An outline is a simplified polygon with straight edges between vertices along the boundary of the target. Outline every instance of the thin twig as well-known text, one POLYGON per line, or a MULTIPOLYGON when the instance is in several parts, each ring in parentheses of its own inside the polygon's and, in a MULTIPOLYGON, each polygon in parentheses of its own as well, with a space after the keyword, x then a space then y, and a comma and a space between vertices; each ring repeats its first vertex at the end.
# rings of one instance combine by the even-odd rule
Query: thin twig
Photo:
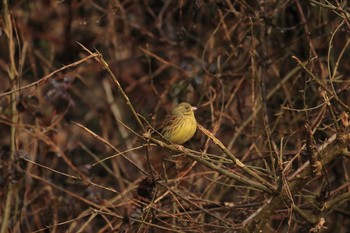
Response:
MULTIPOLYGON (((139 125, 144 132, 146 131, 146 130, 141 121, 130 100, 124 91, 120 84, 118 80, 113 73, 109 67, 108 63, 105 61, 101 53, 97 51, 97 56, 95 56, 95 58, 107 71, 110 76, 113 80, 117 87, 119 92, 121 93, 123 97, 130 109, 139 125)), ((91 55, 96 53, 93 53, 79 42, 77 42, 81 47, 91 55)))

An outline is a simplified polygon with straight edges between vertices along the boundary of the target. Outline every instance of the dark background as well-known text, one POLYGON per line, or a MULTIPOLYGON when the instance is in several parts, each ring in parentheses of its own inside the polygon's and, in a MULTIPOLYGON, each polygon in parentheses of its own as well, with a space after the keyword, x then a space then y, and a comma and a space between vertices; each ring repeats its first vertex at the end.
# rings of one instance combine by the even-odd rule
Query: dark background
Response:
POLYGON ((349 232, 349 154, 343 153, 347 142, 329 141, 332 136, 348 130, 345 123, 349 107, 349 54, 348 49, 350 24, 346 1, 244 1, 156 0, 94 1, 90 0, 52 1, 9 1, 1 2, 0 41, 0 215, 2 232, 127 232, 237 232, 252 229, 264 232, 306 232, 319 229, 323 232, 349 232), (197 153, 199 162, 181 152, 149 145, 126 100, 126 95, 146 128, 157 123, 180 102, 185 101, 199 108, 195 113, 197 121, 216 136, 230 152, 262 178, 277 187, 277 192, 272 194, 238 181, 200 162, 204 160, 229 172, 257 181, 238 166, 200 130, 185 146, 197 153), (98 51, 106 61, 125 93, 124 97, 106 69, 93 58, 84 60, 89 54, 77 42, 83 45, 93 53, 98 51), (297 179, 292 175, 312 159, 319 160, 324 165, 319 174, 311 173, 309 166, 297 179), (322 146, 330 145, 343 150, 323 153, 322 146), (304 132, 306 123, 314 131, 313 136, 304 132), (265 206, 271 210, 262 216, 258 211, 265 206), (275 201, 282 192, 284 201, 275 201), (301 179, 296 188, 292 184, 301 179), (322 156, 331 156, 326 162, 322 156))

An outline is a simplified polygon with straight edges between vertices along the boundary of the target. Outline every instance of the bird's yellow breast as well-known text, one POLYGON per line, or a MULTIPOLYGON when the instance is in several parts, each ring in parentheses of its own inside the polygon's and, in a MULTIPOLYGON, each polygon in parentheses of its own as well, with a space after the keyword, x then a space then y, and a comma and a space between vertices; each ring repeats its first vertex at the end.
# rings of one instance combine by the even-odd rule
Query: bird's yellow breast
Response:
POLYGON ((192 116, 183 116, 178 125, 171 131, 164 132, 164 136, 170 141, 177 144, 182 144, 186 142, 192 138, 196 131, 197 126, 195 118, 192 116))

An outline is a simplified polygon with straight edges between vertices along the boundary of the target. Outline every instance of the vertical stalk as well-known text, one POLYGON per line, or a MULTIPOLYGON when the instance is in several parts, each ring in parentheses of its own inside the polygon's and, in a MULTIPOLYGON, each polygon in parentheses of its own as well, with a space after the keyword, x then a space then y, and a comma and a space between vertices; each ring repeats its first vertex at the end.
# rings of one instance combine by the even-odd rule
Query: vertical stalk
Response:
MULTIPOLYGON (((18 73, 16 69, 15 58, 15 38, 13 35, 13 29, 12 18, 10 13, 8 4, 8 0, 3 0, 4 18, 4 31, 6 35, 8 40, 9 50, 9 62, 8 75, 12 84, 12 90, 17 89, 16 80, 18 73)), ((17 149, 16 138, 16 127, 18 120, 18 115, 16 109, 16 103, 18 92, 11 93, 11 121, 12 121, 10 134, 11 138, 10 151, 10 158, 8 162, 8 170, 12 167, 14 162, 17 149)), ((1 224, 0 233, 8 232, 9 226, 9 221, 11 216, 11 212, 13 203, 13 198, 15 194, 15 188, 14 184, 10 180, 7 187, 6 200, 5 199, 4 212, 2 218, 1 224)))

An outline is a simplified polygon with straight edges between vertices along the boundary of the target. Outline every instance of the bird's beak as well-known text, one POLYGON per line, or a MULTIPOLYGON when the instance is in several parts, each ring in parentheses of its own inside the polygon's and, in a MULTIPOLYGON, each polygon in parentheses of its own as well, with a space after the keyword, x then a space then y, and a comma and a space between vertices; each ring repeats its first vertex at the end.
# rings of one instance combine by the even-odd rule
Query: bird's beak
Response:
POLYGON ((193 111, 197 110, 197 107, 191 106, 191 108, 193 111))

